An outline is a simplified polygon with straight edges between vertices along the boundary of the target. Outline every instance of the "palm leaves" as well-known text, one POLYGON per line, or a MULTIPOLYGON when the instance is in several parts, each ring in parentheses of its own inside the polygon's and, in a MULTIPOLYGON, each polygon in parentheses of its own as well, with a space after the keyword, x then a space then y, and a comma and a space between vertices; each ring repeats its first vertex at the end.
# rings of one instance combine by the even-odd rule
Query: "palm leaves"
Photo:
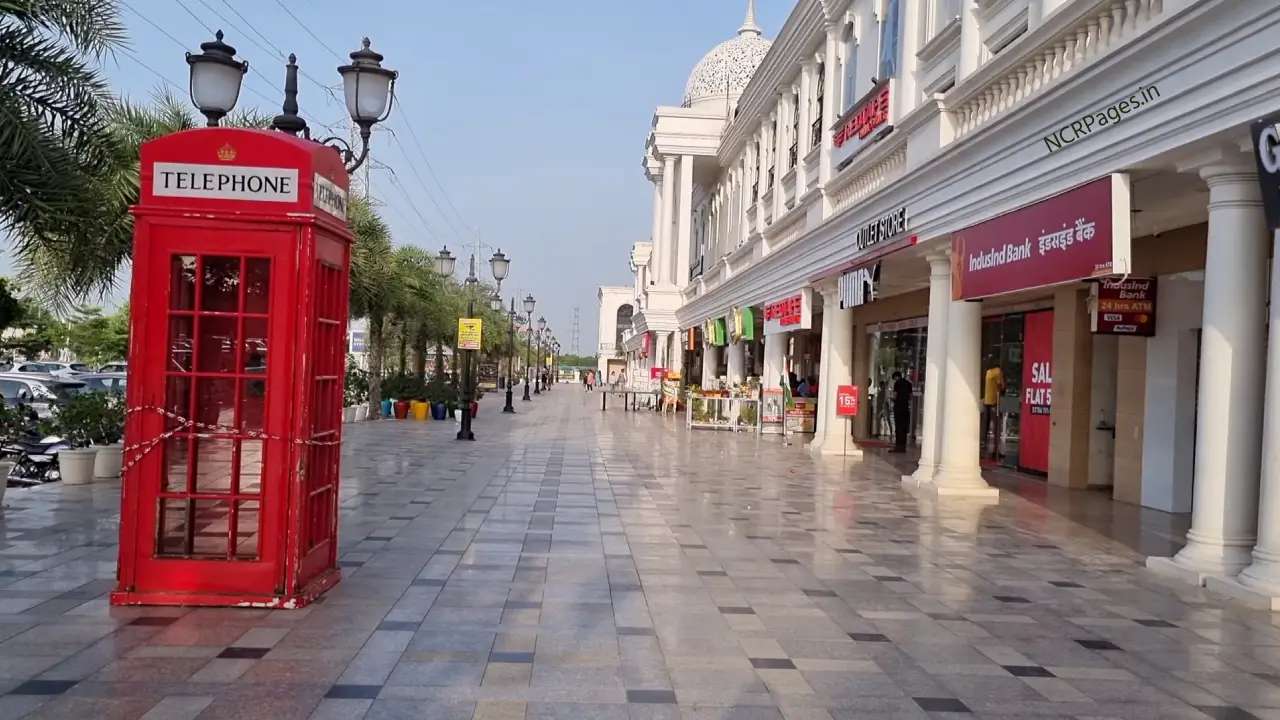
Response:
POLYGON ((94 186, 90 169, 105 163, 112 152, 107 132, 107 88, 91 66, 92 61, 120 45, 124 37, 114 0, 0 0, 0 166, 6 170, 0 174, 0 228, 25 230, 17 238, 19 252, 45 235, 65 232, 77 222, 84 193, 94 186))

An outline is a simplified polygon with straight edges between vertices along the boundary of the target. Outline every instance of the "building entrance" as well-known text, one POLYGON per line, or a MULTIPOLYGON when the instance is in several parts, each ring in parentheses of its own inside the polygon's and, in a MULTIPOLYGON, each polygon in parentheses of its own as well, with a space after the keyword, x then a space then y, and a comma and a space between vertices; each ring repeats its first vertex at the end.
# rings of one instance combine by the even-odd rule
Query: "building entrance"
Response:
POLYGON ((892 389, 894 372, 900 372, 913 386, 911 406, 911 427, 908 439, 909 446, 917 444, 922 425, 921 405, 924 389, 924 369, 926 361, 927 337, 926 319, 911 320, 870 327, 871 376, 869 380, 868 399, 871 415, 870 437, 878 439, 892 440, 893 435, 892 389))

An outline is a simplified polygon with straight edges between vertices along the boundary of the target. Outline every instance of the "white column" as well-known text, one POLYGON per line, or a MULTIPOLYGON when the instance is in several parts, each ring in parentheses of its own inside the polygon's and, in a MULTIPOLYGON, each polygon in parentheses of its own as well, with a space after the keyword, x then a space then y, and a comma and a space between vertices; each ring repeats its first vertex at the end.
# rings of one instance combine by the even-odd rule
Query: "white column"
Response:
POLYGON ((926 489, 938 496, 965 496, 991 500, 998 499, 998 490, 987 485, 981 475, 979 462, 981 365, 980 359, 982 303, 951 300, 948 305, 945 366, 943 383, 942 416, 938 468, 926 489))
POLYGON ((775 223, 781 215, 785 207, 785 194, 782 187, 782 177, 785 173, 784 164, 787 158, 787 149, 785 145, 784 124, 787 111, 784 93, 779 88, 775 102, 773 145, 774 149, 772 161, 775 170, 773 184, 773 217, 775 223))
POLYGON ((806 60, 801 63, 801 70, 798 100, 799 104, 798 153, 799 157, 798 162, 802 165, 802 158, 813 148, 810 144, 812 118, 811 95, 812 97, 815 66, 812 60, 806 60))
POLYGON ((727 346, 727 375, 730 383, 742 383, 745 378, 744 368, 745 364, 745 344, 741 341, 732 343, 727 346))
POLYGON ((836 398, 838 386, 852 384, 853 360, 853 324, 852 309, 841 309, 837 286, 823 289, 823 324, 821 361, 819 385, 818 418, 815 438, 809 449, 814 453, 829 455, 861 456, 861 450, 851 441, 849 420, 839 417, 836 412, 836 398))
MULTIPOLYGON (((1235 578, 1208 578, 1206 584, 1211 589, 1228 593, 1271 611, 1280 610, 1280 303, 1273 301, 1270 305, 1269 343, 1267 347, 1265 400, 1261 462, 1261 483, 1257 524, 1258 539, 1252 553, 1252 563, 1235 578)), ((1270 298, 1280 298, 1280 231, 1273 235, 1273 248, 1270 287, 1270 298)))
POLYGON ((977 3, 973 0, 961 0, 960 19, 960 42, 959 55, 957 61, 956 82, 958 83, 973 73, 980 65, 981 42, 977 3))
POLYGON ((785 354, 790 333, 778 333, 764 337, 764 366, 762 382, 765 388, 781 388, 785 373, 785 354))
POLYGON ((683 377, 684 365, 683 367, 684 353, 683 335, 681 331, 674 331, 669 334, 669 358, 667 368, 678 373, 683 377))
POLYGON ((719 357, 720 347, 705 341, 703 351, 702 387, 707 388, 712 387, 717 377, 717 370, 719 362, 719 357))
POLYGON ((921 454, 918 467, 914 475, 903 476, 903 485, 909 488, 931 484, 939 463, 940 437, 943 430, 941 410, 947 348, 947 324, 951 299, 951 268, 949 247, 926 256, 930 269, 930 283, 924 392, 922 402, 922 425, 921 454))
POLYGON ((675 169, 676 158, 672 155, 663 158, 664 168, 662 186, 662 207, 660 253, 655 247, 655 275, 654 280, 659 286, 670 285, 673 281, 672 266, 674 262, 673 241, 673 227, 675 207, 675 187, 677 180, 675 169))
POLYGON ((675 265, 671 281, 678 287, 687 286, 691 252, 691 237, 693 181, 693 155, 681 155, 679 165, 679 179, 677 209, 679 214, 677 222, 678 232, 675 254, 675 265))
MULTIPOLYGON (((825 189, 832 175, 832 166, 831 157, 833 149, 831 126, 835 123, 837 116, 836 112, 838 103, 836 98, 838 73, 836 72, 840 25, 835 22, 829 22, 826 28, 826 36, 824 52, 824 96, 822 114, 821 150, 819 169, 819 187, 825 189)), ((823 216, 828 216, 831 211, 831 204, 824 191, 823 216)))
POLYGON ((1192 520, 1185 547, 1172 558, 1148 558, 1148 567, 1202 585, 1208 575, 1231 576, 1246 568, 1255 539, 1262 430, 1263 351, 1265 319, 1267 238, 1256 173, 1251 162, 1206 165, 1199 170, 1210 192, 1200 362, 1192 520))

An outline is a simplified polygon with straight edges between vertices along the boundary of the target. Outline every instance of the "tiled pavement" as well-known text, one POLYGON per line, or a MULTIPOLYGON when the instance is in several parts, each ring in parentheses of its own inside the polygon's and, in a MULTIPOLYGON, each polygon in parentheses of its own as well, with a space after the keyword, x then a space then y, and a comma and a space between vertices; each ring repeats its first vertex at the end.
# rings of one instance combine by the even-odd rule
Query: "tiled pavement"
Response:
POLYGON ((1199 590, 1161 584, 1140 570, 1141 555, 1040 505, 1008 494, 998 507, 920 502, 898 489, 897 474, 883 459, 817 461, 773 438, 686 431, 674 419, 612 410, 604 415, 579 387, 564 386, 504 418, 490 399, 476 422, 477 444, 456 443, 452 423, 386 422, 347 427, 342 502, 343 581, 318 604, 297 612, 232 609, 109 609, 105 596, 114 575, 117 486, 10 491, 0 530, 0 717, 192 719, 196 718, 659 719, 1022 718, 1280 718, 1280 632, 1272 616, 1225 603, 1199 590))

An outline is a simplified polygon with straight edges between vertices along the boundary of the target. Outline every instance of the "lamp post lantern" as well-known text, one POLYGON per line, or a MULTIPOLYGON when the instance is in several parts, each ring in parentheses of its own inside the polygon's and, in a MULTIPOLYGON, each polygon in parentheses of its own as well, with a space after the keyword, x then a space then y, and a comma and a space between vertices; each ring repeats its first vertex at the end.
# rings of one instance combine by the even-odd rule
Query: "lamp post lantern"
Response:
POLYGON ((221 119, 231 112, 237 102, 243 78, 249 68, 248 61, 235 61, 235 48, 223 42, 223 31, 217 30, 214 41, 201 43, 201 54, 186 53, 186 61, 190 67, 189 94, 192 103, 207 118, 207 127, 217 127, 221 119))
POLYGON ((535 305, 535 300, 531 293, 523 300, 523 307, 525 311, 526 323, 526 356, 525 383, 522 401, 530 401, 529 374, 532 368, 532 342, 533 338, 532 315, 535 305))
MULTIPOLYGON (((513 402, 513 390, 512 385, 514 374, 514 365, 516 353, 515 336, 515 320, 518 315, 515 304, 515 297, 512 296, 508 313, 509 321, 509 340, 508 369, 506 383, 505 403, 503 413, 515 413, 513 402)), ((501 303, 499 299, 499 309, 501 309, 501 303)))

